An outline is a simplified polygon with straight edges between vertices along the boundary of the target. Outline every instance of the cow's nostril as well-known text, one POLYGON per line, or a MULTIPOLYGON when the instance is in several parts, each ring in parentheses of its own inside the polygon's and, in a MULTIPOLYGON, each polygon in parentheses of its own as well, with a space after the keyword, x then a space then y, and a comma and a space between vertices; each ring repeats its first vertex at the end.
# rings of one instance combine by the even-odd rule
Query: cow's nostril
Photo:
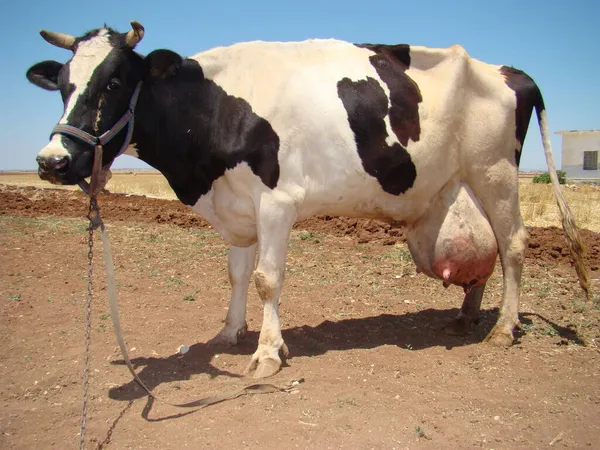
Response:
POLYGON ((65 156, 61 157, 57 157, 53 159, 55 159, 54 167, 54 171, 58 173, 63 174, 68 170, 68 158, 65 156))
POLYGON ((41 157, 42 156, 37 156, 36 159, 36 161, 40 167, 41 168, 45 167, 46 165, 46 163, 45 158, 41 157))

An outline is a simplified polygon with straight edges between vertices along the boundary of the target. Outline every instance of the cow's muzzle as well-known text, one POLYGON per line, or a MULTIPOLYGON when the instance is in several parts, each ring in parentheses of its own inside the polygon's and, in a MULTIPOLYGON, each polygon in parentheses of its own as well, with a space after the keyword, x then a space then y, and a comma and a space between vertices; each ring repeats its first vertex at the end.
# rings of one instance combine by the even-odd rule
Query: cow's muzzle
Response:
POLYGON ((60 183, 66 176, 69 170, 70 162, 69 157, 65 155, 66 156, 38 156, 36 160, 39 166, 38 171, 40 178, 54 183, 60 183))

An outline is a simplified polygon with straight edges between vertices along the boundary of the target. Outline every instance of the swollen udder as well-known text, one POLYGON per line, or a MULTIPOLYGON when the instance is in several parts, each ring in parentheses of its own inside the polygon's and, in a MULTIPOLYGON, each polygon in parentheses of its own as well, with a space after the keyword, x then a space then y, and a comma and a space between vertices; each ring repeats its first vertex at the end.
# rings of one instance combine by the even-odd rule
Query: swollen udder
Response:
POLYGON ((432 277, 443 280, 445 285, 454 284, 462 287, 466 290, 482 285, 493 272, 498 251, 497 244, 493 231, 477 199, 468 186, 461 183, 446 187, 433 201, 427 213, 407 229, 407 238, 410 250, 418 270, 432 277))

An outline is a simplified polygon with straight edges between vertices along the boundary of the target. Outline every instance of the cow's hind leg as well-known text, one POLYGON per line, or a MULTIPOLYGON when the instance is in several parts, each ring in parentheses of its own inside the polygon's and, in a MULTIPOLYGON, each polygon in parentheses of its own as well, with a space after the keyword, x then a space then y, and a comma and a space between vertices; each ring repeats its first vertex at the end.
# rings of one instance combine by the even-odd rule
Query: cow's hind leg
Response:
POLYGON ((256 378, 268 377, 278 372, 281 366, 280 350, 287 357, 288 351, 282 337, 278 312, 280 296, 284 280, 289 235, 296 217, 296 211, 291 200, 287 203, 276 201, 270 196, 262 196, 257 215, 258 239, 258 259, 257 266, 254 276, 256 287, 264 306, 263 321, 259 339, 259 344, 246 371, 256 378))
POLYGON ((224 344, 235 345, 238 343, 238 339, 243 337, 247 331, 246 314, 247 296, 250 278, 255 267, 256 251, 256 244, 245 248, 230 246, 228 260, 228 269, 229 279, 232 289, 231 299, 224 327, 219 333, 211 342, 215 344, 224 344))
POLYGON ((473 176, 470 182, 474 192, 480 200, 487 215, 497 240, 500 258, 503 271, 503 293, 499 316, 496 324, 485 340, 491 343, 503 346, 510 346, 513 341, 513 330, 519 323, 518 316, 519 292, 527 235, 521 217, 518 198, 518 175, 516 167, 505 159, 486 170, 480 167, 479 173, 473 176))
POLYGON ((453 335, 462 336, 467 334, 472 324, 479 322, 480 307, 485 288, 485 283, 482 285, 474 288, 469 292, 465 294, 464 300, 460 311, 456 318, 449 323, 445 328, 447 333, 453 335))

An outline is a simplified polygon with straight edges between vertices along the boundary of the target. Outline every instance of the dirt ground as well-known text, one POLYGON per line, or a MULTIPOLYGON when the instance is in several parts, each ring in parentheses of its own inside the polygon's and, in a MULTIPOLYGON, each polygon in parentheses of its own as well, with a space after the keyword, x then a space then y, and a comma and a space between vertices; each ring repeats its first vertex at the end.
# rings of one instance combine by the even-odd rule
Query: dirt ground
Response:
MULTIPOLYGON (((158 402, 151 404, 125 368, 114 338, 106 297, 100 247, 96 249, 89 410, 87 432, 88 448, 144 449, 219 448, 485 449, 600 448, 600 303, 583 300, 560 228, 531 228, 523 281, 520 330, 514 347, 501 349, 480 343, 495 322, 501 291, 500 267, 487 284, 481 321, 466 338, 449 336, 441 328, 458 313, 463 291, 416 274, 400 229, 374 221, 322 217, 299 223, 291 239, 281 314, 283 335, 291 353, 282 371, 267 381, 276 384, 305 379, 293 392, 248 395, 199 410, 181 410, 158 402)), ((86 199, 78 192, 0 186, 0 449, 77 447, 81 407, 86 281, 86 199)), ((249 334, 238 347, 213 347, 205 344, 222 328, 230 293, 226 267, 227 246, 207 224, 177 202, 110 194, 99 199, 114 251, 122 323, 131 355, 142 380, 160 396, 174 403, 237 389, 253 381, 242 375, 257 342, 263 312, 252 284, 248 308, 249 334), (176 351, 181 344, 191 348, 184 356, 176 351)), ((583 230, 595 291, 600 293, 600 234, 583 230)))

